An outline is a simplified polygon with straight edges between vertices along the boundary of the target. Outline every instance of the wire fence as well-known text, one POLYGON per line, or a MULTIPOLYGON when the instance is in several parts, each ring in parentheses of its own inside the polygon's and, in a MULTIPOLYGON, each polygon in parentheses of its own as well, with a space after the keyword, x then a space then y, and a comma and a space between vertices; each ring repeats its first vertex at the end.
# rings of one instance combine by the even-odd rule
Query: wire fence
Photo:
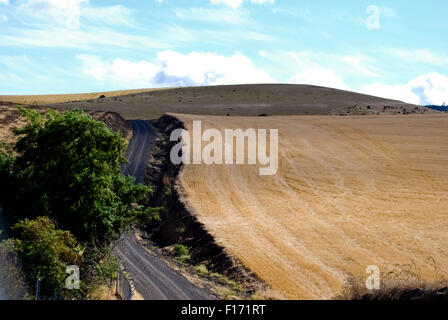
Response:
MULTIPOLYGON (((83 296, 79 290, 70 290, 62 288, 50 286, 40 279, 36 279, 35 281, 27 281, 21 277, 16 279, 5 279, 13 281, 0 281, 0 300, 20 300, 24 299, 29 300, 79 300, 90 299, 87 297, 83 296)), ((135 294, 135 289, 132 279, 122 267, 119 267, 116 274, 111 284, 113 289, 115 286, 115 292, 110 292, 106 298, 107 299, 112 298, 113 294, 117 296, 122 300, 132 300, 135 294)))
POLYGON ((116 289, 116 293, 120 296, 122 300, 132 300, 133 296, 134 296, 135 292, 134 286, 132 281, 129 277, 123 270, 119 269, 117 272, 116 289))

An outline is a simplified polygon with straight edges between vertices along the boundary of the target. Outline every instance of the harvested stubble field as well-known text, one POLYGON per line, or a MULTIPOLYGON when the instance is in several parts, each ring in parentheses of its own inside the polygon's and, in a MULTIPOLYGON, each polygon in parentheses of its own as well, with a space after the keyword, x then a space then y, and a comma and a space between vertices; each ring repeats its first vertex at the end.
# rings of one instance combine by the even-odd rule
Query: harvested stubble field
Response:
POLYGON ((428 282, 437 281, 432 258, 440 269, 448 265, 448 115, 433 115, 332 117, 328 116, 285 116, 256 118, 177 115, 191 131, 193 120, 202 120, 202 128, 279 128, 279 170, 276 176, 259 176, 257 166, 186 165, 180 173, 179 183, 183 201, 227 251, 238 258, 282 297, 292 299, 329 299, 340 294, 346 280, 352 277, 366 279, 366 266, 375 265, 384 273, 411 262, 420 270, 422 279, 428 282))

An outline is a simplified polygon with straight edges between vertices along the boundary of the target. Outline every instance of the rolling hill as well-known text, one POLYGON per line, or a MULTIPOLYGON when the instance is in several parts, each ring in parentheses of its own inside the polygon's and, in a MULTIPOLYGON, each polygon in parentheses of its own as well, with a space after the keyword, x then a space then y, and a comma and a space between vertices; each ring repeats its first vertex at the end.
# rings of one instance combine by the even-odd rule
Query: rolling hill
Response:
MULTIPOLYGON (((279 170, 275 176, 259 176, 257 166, 240 165, 230 166, 185 165, 178 179, 183 202, 222 246, 272 288, 277 296, 292 299, 329 299, 339 294, 350 277, 364 278, 366 266, 376 265, 385 273, 405 265, 414 264, 424 281, 431 282, 438 276, 434 266, 443 267, 448 265, 448 188, 448 115, 419 106, 340 90, 304 85, 246 85, 231 86, 176 88, 144 92, 101 93, 70 96, 10 97, 0 96, 0 100, 25 103, 31 99, 47 106, 62 110, 77 107, 87 110, 98 117, 111 117, 121 123, 122 119, 106 111, 118 112, 127 119, 154 119, 167 112, 173 113, 190 129, 193 120, 202 120, 204 128, 230 129, 235 128, 250 128, 279 129, 279 170)), ((23 124, 12 106, 1 107, 2 139, 9 142, 13 140, 12 129, 23 124)))
POLYGON ((78 107, 86 110, 119 112, 122 116, 128 119, 155 119, 166 113, 174 113, 208 115, 250 116, 267 115, 340 115, 417 113, 434 112, 426 108, 393 100, 380 98, 351 92, 328 88, 305 85, 266 84, 268 85, 259 85, 218 86, 175 88, 100 98, 98 94, 89 100, 50 104, 51 107, 68 108, 78 107))

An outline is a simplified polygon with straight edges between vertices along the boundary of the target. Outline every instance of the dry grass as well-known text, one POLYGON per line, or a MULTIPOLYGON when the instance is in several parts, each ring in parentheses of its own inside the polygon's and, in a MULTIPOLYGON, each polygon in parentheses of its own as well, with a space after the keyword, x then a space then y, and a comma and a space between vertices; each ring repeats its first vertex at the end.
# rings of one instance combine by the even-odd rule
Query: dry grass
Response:
POLYGON ((26 124, 26 120, 22 117, 20 117, 18 109, 14 107, 4 106, 0 106, 0 140, 7 143, 11 143, 15 141, 14 129, 19 128, 26 124))
POLYGON ((91 294, 90 299, 93 300, 120 300, 120 299, 117 295, 114 288, 110 288, 106 285, 101 285, 96 288, 96 290, 91 294))
MULTIPOLYGON (((92 300, 121 300, 121 299, 116 292, 116 283, 114 282, 112 286, 112 288, 110 288, 106 285, 100 285, 95 291, 90 298, 92 300)), ((132 297, 132 300, 144 300, 144 298, 139 292, 135 291, 132 297)))
POLYGON ((21 104, 34 105, 44 105, 56 103, 61 103, 77 101, 95 99, 99 98, 100 96, 111 97, 148 92, 158 91, 164 89, 137 89, 133 90, 122 90, 116 91, 98 92, 90 93, 68 94, 35 95, 0 95, 0 101, 4 102, 8 102, 21 104))
POLYGON ((191 120, 203 120, 203 128, 279 128, 279 173, 274 176, 259 176, 255 166, 222 166, 186 165, 179 177, 184 200, 218 242, 275 290, 290 299, 330 299, 341 293, 348 278, 366 278, 366 266, 377 265, 383 273, 394 270, 394 266, 414 263, 418 268, 421 280, 430 284, 436 280, 433 264, 427 259, 432 257, 438 266, 448 266, 448 115, 379 116, 349 117, 303 116, 247 118, 177 115, 191 129, 191 120))

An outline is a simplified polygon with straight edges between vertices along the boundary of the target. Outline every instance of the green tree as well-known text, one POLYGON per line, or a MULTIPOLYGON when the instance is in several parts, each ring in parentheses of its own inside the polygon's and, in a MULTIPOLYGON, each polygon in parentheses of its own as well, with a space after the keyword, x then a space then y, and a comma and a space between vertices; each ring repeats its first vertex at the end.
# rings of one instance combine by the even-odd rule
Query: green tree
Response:
POLYGON ((47 217, 39 217, 34 220, 25 219, 19 222, 11 228, 15 238, 5 241, 7 247, 14 249, 20 259, 23 271, 25 275, 26 283, 33 285, 39 277, 41 280, 41 291, 52 294, 55 290, 63 293, 65 286, 65 281, 68 276, 66 272, 67 266, 74 265, 81 265, 83 249, 71 233, 67 231, 57 230, 54 223, 47 217))
POLYGON ((148 200, 151 189, 143 185, 136 185, 133 177, 121 175, 120 165, 126 161, 125 156, 126 142, 119 133, 112 132, 103 122, 96 121, 79 109, 61 113, 49 110, 45 115, 38 111, 19 107, 21 115, 29 120, 28 124, 15 132, 19 137, 14 147, 15 154, 0 151, 0 199, 8 216, 11 225, 20 221, 15 227, 16 235, 14 246, 18 251, 27 279, 35 278, 39 273, 47 279, 53 279, 49 286, 59 285, 62 278, 65 260, 51 268, 49 261, 60 253, 62 247, 74 249, 76 239, 83 247, 83 262, 80 268, 85 296, 98 280, 111 274, 113 263, 110 262, 111 244, 120 237, 124 230, 134 221, 149 223, 159 221, 158 210, 148 206, 148 200), (35 244, 26 237, 32 235, 31 228, 43 237, 35 244), (57 228, 68 231, 55 230, 48 221, 41 220, 40 216, 46 216, 57 224, 57 228), (59 239, 60 248, 55 251, 52 237, 59 239))
MULTIPOLYGON (((35 218, 43 215, 51 217, 65 230, 69 230, 79 241, 93 244, 99 247, 107 246, 121 235, 129 223, 140 217, 154 217, 154 210, 147 207, 148 196, 150 189, 146 186, 134 184, 134 178, 121 176, 120 164, 126 161, 124 157, 126 147, 126 143, 119 133, 113 132, 102 122, 96 121, 88 115, 79 110, 62 113, 49 111, 45 117, 35 110, 20 108, 21 115, 29 119, 29 124, 15 132, 19 137, 14 149, 19 155, 12 164, 13 178, 9 179, 8 190, 13 190, 14 194, 9 196, 8 204, 12 209, 7 211, 16 214, 15 220, 23 218, 35 218)), ((11 161, 4 160, 3 166, 11 166, 11 161)))

